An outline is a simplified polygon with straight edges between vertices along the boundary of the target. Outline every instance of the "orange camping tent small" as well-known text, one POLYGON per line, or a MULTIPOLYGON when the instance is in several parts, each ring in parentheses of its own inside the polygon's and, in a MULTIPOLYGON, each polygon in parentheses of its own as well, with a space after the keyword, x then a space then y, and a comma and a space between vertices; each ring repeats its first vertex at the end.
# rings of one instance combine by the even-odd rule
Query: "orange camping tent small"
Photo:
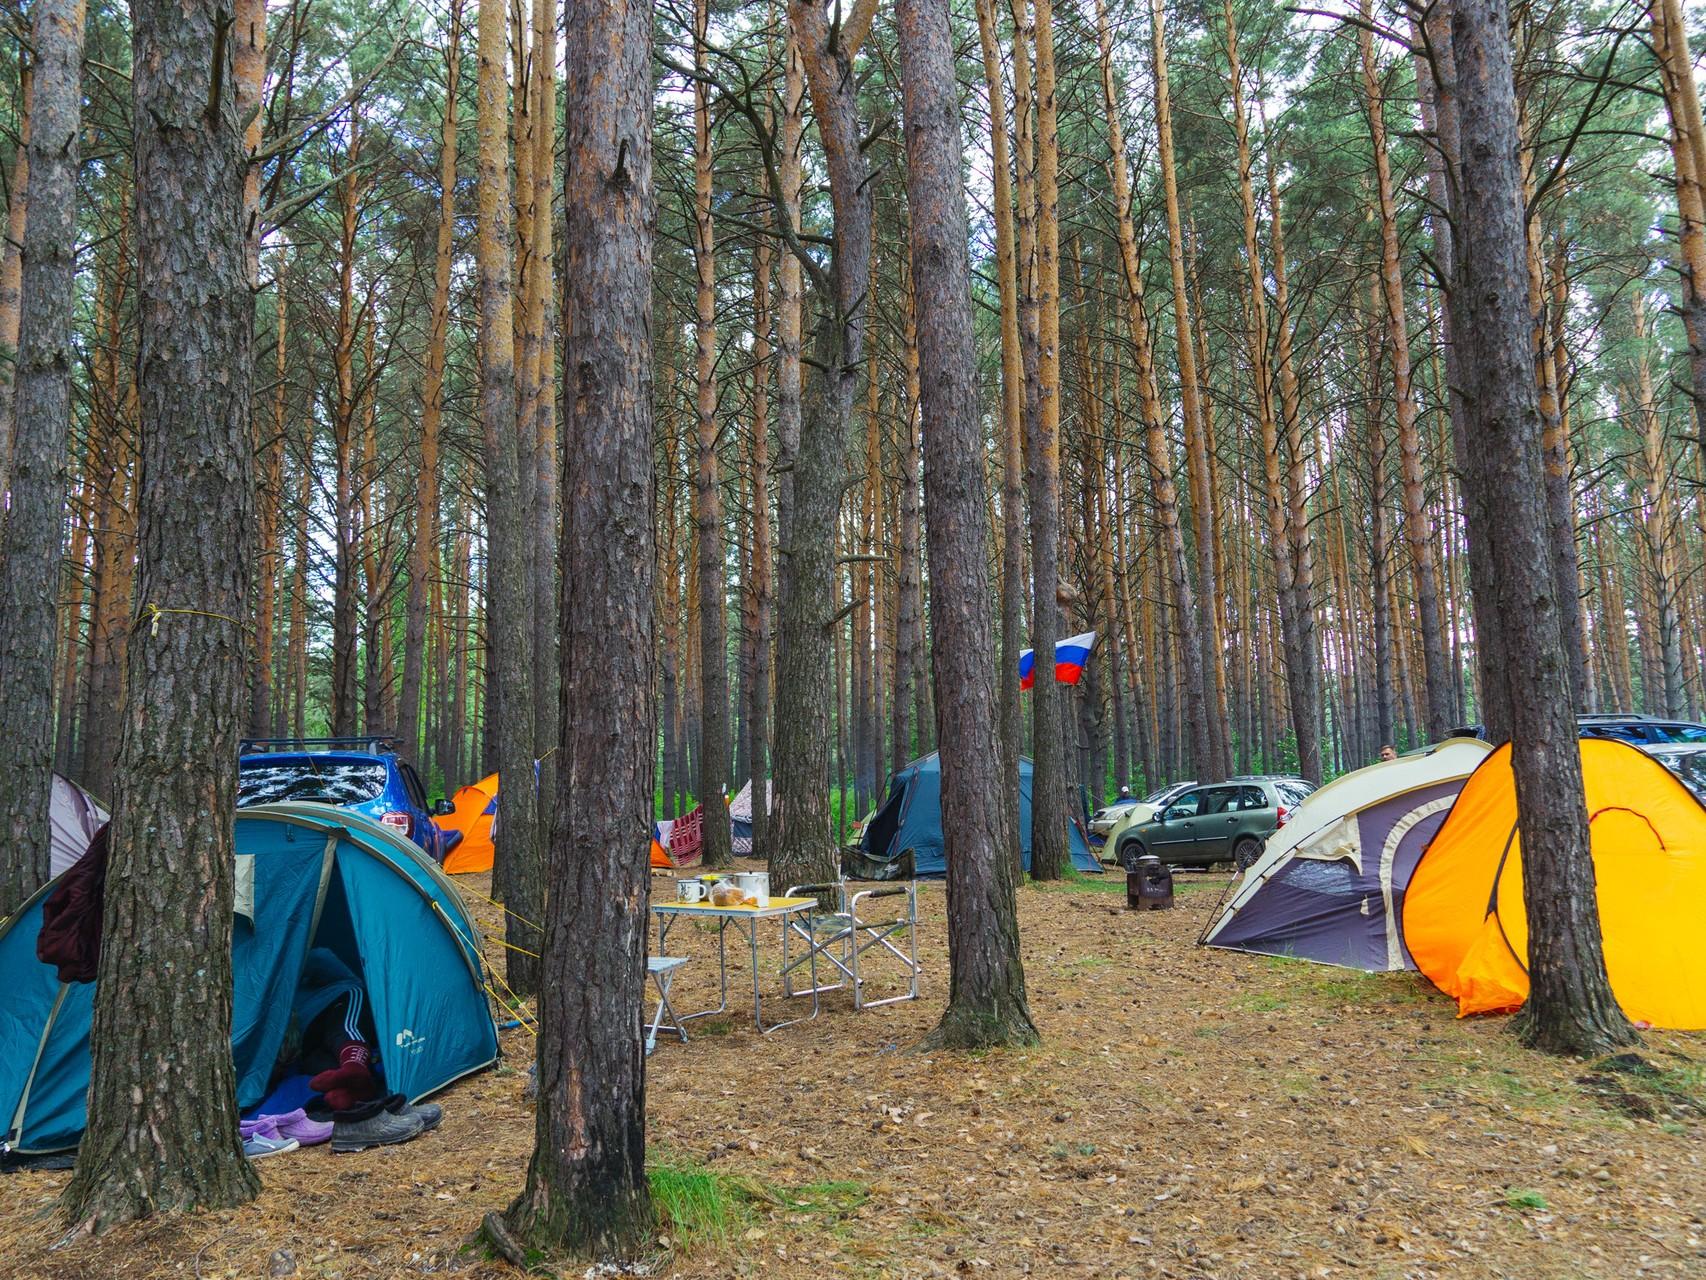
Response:
MULTIPOLYGON (((1706 947, 1699 924, 1706 904, 1706 809, 1659 761, 1628 745, 1610 740, 1582 739, 1580 752, 1606 968, 1613 994, 1629 1018, 1672 1030, 1706 1030, 1706 947)), ((1523 890, 1521 841, 1509 744, 1492 751, 1465 784, 1448 816, 1416 867, 1405 896, 1402 917, 1405 944, 1421 972, 1459 1004, 1459 1015, 1517 1010, 1528 998, 1528 922, 1523 890)))
POLYGON ((443 830, 462 832, 463 838, 444 860, 443 871, 453 874, 484 872, 492 870, 494 851, 491 830, 499 788, 499 775, 495 773, 475 783, 461 787, 453 797, 454 813, 435 820, 443 830))

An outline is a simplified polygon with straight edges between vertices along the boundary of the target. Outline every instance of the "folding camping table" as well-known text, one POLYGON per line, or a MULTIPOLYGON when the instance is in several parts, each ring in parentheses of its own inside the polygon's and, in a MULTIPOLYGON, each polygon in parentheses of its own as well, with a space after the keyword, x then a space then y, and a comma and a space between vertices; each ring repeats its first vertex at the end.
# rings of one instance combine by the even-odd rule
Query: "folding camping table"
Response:
POLYGON ((780 924, 783 949, 783 967, 787 967, 788 926, 791 917, 805 917, 818 906, 816 898, 772 898, 767 906, 741 906, 717 907, 708 902, 667 901, 654 903, 651 909, 658 919, 658 953, 668 954, 667 938, 670 928, 679 917, 694 917, 717 921, 720 997, 718 1006, 677 1016, 680 1023, 727 1012, 729 991, 726 939, 729 924, 744 933, 748 941, 752 976, 752 1006, 755 1025, 762 1035, 816 1017, 819 1012, 815 952, 812 958, 811 1013, 765 1025, 759 977, 758 934, 762 921, 776 921, 780 924))

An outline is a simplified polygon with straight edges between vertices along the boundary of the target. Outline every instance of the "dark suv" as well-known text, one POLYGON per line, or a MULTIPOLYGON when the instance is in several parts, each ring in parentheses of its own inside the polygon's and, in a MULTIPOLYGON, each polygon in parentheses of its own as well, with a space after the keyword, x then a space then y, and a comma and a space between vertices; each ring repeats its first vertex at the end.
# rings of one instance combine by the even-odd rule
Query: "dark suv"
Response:
POLYGON ((1129 869, 1143 854, 1154 854, 1167 864, 1201 866, 1230 861, 1244 870, 1260 856, 1266 839, 1315 788, 1308 781, 1294 776, 1234 777, 1223 782, 1196 786, 1180 794, 1146 822, 1132 825, 1121 835, 1117 852, 1119 862, 1129 869))
POLYGON ((242 807, 290 801, 309 801, 348 808, 389 827, 413 841, 438 864, 461 839, 461 833, 441 830, 431 818, 452 813, 455 808, 442 798, 430 807, 416 770, 398 756, 396 740, 384 737, 252 739, 240 743, 237 806, 242 807))

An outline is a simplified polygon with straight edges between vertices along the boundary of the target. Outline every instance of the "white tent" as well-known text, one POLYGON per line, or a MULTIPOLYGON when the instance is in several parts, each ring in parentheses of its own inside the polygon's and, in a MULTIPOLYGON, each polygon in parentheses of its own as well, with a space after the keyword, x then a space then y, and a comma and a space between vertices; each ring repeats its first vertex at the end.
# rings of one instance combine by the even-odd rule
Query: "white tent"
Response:
POLYGON ((1297 956, 1371 971, 1414 968, 1400 936, 1402 896, 1418 860, 1454 803, 1465 781, 1491 750, 1486 741, 1455 737, 1433 748, 1349 773, 1311 794, 1269 841, 1263 854, 1243 875, 1200 941, 1208 945, 1268 954, 1297 956))
POLYGON ((50 804, 51 836, 51 872, 55 878, 82 857, 102 825, 107 822, 109 815, 90 795, 75 783, 55 773, 53 777, 50 804))

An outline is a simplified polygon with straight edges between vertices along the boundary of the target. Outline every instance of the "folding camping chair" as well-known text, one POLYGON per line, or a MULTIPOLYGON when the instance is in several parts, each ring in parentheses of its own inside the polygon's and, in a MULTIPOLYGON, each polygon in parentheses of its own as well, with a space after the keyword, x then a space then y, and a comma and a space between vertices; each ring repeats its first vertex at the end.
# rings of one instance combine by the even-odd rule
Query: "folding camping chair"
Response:
POLYGON ((837 909, 815 911, 790 918, 783 935, 782 979, 785 995, 792 997, 819 994, 851 986, 856 1011, 918 998, 921 969, 917 954, 917 890, 915 881, 856 891, 844 880, 831 883, 798 885, 787 889, 788 898, 833 894, 837 909), (900 994, 871 999, 865 993, 871 961, 886 959, 898 962, 906 979, 906 989, 900 994), (794 987, 794 972, 817 957, 827 962, 840 976, 834 981, 812 986, 794 987), (790 936, 802 940, 807 949, 798 959, 789 959, 790 936), (872 918, 885 909, 871 905, 885 899, 901 899, 894 911, 872 918), (904 939, 905 951, 896 942, 904 939))
POLYGON ((647 972, 658 994, 658 1005, 649 1027, 645 1047, 648 1056, 654 1051, 660 1030, 679 1036, 681 1042, 686 1043, 688 1039, 687 1031, 675 1013, 670 1001, 670 991, 676 972, 689 961, 687 957, 648 956, 647 961, 647 972))

